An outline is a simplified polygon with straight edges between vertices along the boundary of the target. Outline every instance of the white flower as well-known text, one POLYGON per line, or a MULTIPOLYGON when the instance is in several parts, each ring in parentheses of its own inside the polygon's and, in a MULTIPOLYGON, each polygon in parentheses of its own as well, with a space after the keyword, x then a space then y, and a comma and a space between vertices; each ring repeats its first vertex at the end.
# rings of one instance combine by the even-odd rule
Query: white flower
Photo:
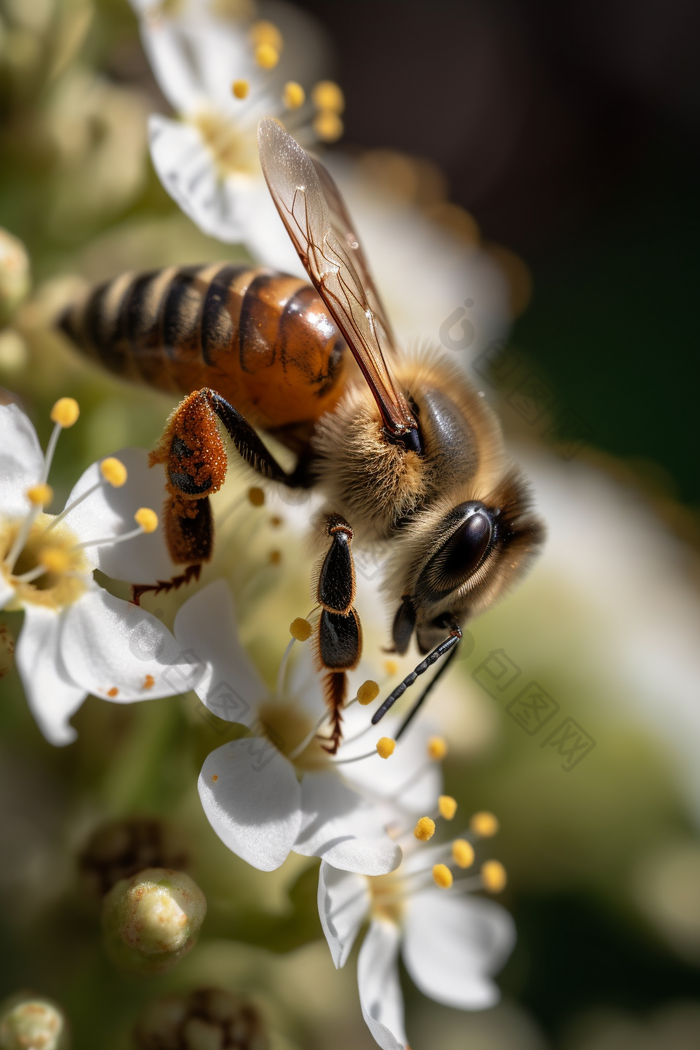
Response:
POLYGON ((361 926, 369 919, 370 924, 358 956, 358 989, 363 1016, 374 1038, 382 1050, 404 1050, 407 1046, 402 995, 398 975, 398 950, 413 981, 425 995, 445 1005, 463 1009, 483 1009, 496 1003, 500 994, 490 975, 499 970, 512 950, 515 940, 514 924, 508 912, 494 902, 466 895, 465 891, 486 888, 495 893, 504 887, 505 873, 497 861, 486 862, 477 877, 463 875, 474 859, 472 843, 481 834, 492 834, 497 824, 490 814, 476 814, 472 821, 472 830, 451 844, 421 849, 418 837, 424 824, 435 826, 431 819, 422 817, 404 848, 405 861, 394 873, 373 878, 338 870, 324 860, 320 868, 318 901, 321 921, 336 967, 344 965, 361 926))
POLYGON ((271 696, 239 642, 232 600, 227 585, 219 579, 201 590, 179 610, 173 630, 182 649, 190 651, 207 670, 195 689, 209 710, 221 718, 250 727, 254 735, 232 741, 214 750, 206 759, 199 780, 200 797, 211 826, 230 849, 260 870, 275 870, 292 850, 302 855, 324 857, 338 868, 375 875, 391 871, 401 860, 401 848, 385 834, 386 812, 381 802, 399 795, 402 807, 415 812, 439 791, 439 769, 426 757, 424 733, 419 726, 406 735, 390 759, 383 760, 372 746, 379 732, 369 739, 355 730, 372 729, 366 709, 357 703, 344 709, 345 735, 352 738, 331 758, 316 739, 327 714, 308 645, 286 680, 286 659, 281 665, 276 696, 271 696))
POLYGON ((51 414, 56 426, 44 457, 33 426, 17 405, 0 406, 0 610, 24 610, 24 620, 16 650, 16 661, 29 705, 44 736, 55 745, 69 744, 77 735, 68 720, 90 693, 118 702, 133 702, 177 693, 170 680, 173 669, 195 671, 179 654, 173 636, 155 617, 130 603, 114 597, 95 583, 92 574, 96 568, 121 581, 151 581, 172 576, 172 565, 158 533, 151 532, 158 519, 141 505, 153 495, 153 479, 144 450, 128 449, 87 469, 71 492, 64 511, 57 516, 41 512, 53 497, 46 480, 59 432, 77 420, 78 406, 72 399, 60 399, 51 414))
POLYGON ((280 8, 280 14, 289 24, 290 42, 273 23, 218 16, 212 5, 188 0, 171 13, 166 4, 131 1, 140 21, 142 41, 158 84, 180 119, 174 120, 155 113, 149 120, 150 147, 154 166, 166 190, 203 232, 227 243, 245 243, 263 262, 270 258, 294 263, 295 255, 280 221, 273 225, 273 243, 268 242, 269 220, 263 224, 264 236, 259 235, 258 213, 275 214, 258 160, 257 125, 262 116, 278 116, 310 145, 320 137, 330 139, 341 134, 342 95, 335 86, 322 81, 312 93, 315 103, 307 102, 304 87, 292 79, 297 54, 306 87, 311 87, 314 69, 320 69, 317 57, 323 51, 313 21, 291 8, 280 8))

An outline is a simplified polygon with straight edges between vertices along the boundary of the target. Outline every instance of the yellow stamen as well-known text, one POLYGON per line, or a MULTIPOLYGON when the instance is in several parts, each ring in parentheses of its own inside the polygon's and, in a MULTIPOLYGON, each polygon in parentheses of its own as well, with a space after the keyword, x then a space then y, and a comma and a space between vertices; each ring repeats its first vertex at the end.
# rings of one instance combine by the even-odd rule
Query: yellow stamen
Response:
POLYGON ((440 814, 445 820, 452 820, 457 810, 457 802, 452 796, 440 795, 438 802, 438 806, 440 814))
POLYGON ((60 548, 46 548, 39 552, 37 560, 42 567, 47 571, 56 574, 64 573, 69 567, 71 563, 71 558, 67 551, 60 548))
POLYGON ((244 100, 248 96, 250 88, 249 82, 246 80, 241 79, 233 81, 231 88, 233 96, 240 100, 244 100))
POLYGON ((73 426, 79 417, 80 411, 78 403, 75 399, 68 397, 63 397, 56 401, 51 411, 50 416, 51 420, 63 428, 69 428, 73 426))
POLYGON ((25 494, 33 506, 47 506, 52 502, 54 493, 52 488, 47 484, 41 484, 30 487, 25 494))
POLYGON ((337 114, 329 110, 323 110, 316 115, 313 121, 313 127, 316 134, 321 141, 328 142, 334 142, 342 136, 344 129, 342 120, 337 114))
POLYGON ((109 457, 100 462, 100 471, 104 480, 114 487, 122 487, 125 483, 127 479, 127 470, 121 461, 114 457, 109 457))
POLYGON ((432 873, 434 881, 439 887, 447 889, 451 887, 453 883, 453 875, 449 868, 444 863, 438 863, 433 866, 432 873))
POLYGON ((384 669, 387 675, 391 677, 397 673, 399 669, 399 664, 397 660, 392 658, 389 658, 384 661, 384 669))
POLYGON ((310 637, 312 630, 311 626, 307 620, 302 618, 297 617, 292 622, 289 629, 291 634, 294 639, 300 642, 304 642, 310 637))
POLYGON ((431 839, 435 832, 435 823, 430 817, 424 816, 419 819, 416 824, 413 833, 415 838, 421 841, 427 841, 431 839))
POLYGON ((507 877, 505 869, 501 863, 495 860, 491 860, 484 863, 481 869, 481 875, 483 886, 488 892, 495 893, 499 893, 505 888, 507 881, 507 877))
POLYGON ((248 496, 249 501, 253 506, 258 507, 263 506, 265 501, 265 494, 262 488, 254 486, 249 489, 248 496))
POLYGON ((480 837, 485 838, 492 837, 498 833, 499 829, 499 823, 495 815, 487 811, 474 813, 470 821, 470 827, 473 832, 480 837))
POLYGON ((380 690, 378 684, 371 680, 366 680, 359 688, 357 694, 357 699, 360 704, 364 706, 370 704, 377 696, 380 690))
POLYGON ((452 857, 456 864, 461 868, 468 868, 473 864, 475 855, 474 850, 470 843, 463 839, 456 839, 452 845, 452 857))
POLYGON ((386 759, 392 755, 395 749, 396 742, 393 738, 383 737, 376 743, 376 748, 377 752, 381 758, 386 759))
POLYGON ((427 747, 427 751, 430 758, 438 761, 443 759, 447 753, 447 744, 443 737, 431 736, 428 740, 427 747))
POLYGON ((255 48, 254 54, 257 65, 266 70, 272 70, 277 66, 280 56, 279 51, 269 44, 261 44, 255 48))
POLYGON ((327 80, 325 81, 319 81, 314 87, 312 91, 312 100, 315 106, 318 110, 331 112, 339 115, 344 111, 345 103, 343 92, 337 83, 327 80))
POLYGON ((270 46, 280 53, 283 48, 283 37, 280 31, 275 24, 267 20, 259 20, 252 25, 250 35, 252 42, 255 47, 266 45, 270 46))
POLYGON ((151 508, 140 508, 134 516, 135 521, 145 533, 151 533, 155 531, 158 526, 158 516, 151 508))
POLYGON ((294 81, 290 81, 285 84, 283 91, 283 102, 286 108, 293 110, 299 109, 305 103, 305 91, 301 85, 294 81))

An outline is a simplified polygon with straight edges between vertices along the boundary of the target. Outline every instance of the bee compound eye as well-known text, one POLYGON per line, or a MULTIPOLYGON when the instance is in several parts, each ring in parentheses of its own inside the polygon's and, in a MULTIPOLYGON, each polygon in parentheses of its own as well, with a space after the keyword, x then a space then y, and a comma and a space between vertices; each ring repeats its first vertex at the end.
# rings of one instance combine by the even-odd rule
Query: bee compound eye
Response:
POLYGON ((481 564, 489 551, 494 535, 493 515, 484 504, 473 501, 454 509, 462 515, 462 521, 445 542, 440 550, 434 555, 426 569, 428 576, 426 581, 431 588, 443 595, 465 583, 481 564))

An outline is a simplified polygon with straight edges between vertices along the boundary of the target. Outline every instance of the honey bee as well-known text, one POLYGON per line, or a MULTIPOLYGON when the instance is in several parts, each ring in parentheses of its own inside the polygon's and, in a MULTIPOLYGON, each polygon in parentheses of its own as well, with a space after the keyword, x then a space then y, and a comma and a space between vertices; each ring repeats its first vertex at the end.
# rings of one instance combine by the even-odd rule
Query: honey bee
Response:
POLYGON ((222 264, 122 276, 101 286, 64 313, 62 327, 80 347, 123 376, 189 394, 171 416, 151 462, 165 464, 168 494, 163 525, 174 564, 198 564, 212 555, 213 527, 208 497, 225 481, 226 455, 216 422, 222 423, 240 456, 263 477, 291 488, 315 486, 326 504, 316 526, 324 548, 315 581, 315 599, 321 609, 314 640, 332 726, 322 745, 333 755, 341 742, 347 675, 361 660, 362 630, 357 611, 353 545, 387 545, 387 568, 383 586, 393 608, 392 651, 405 654, 413 638, 423 659, 373 714, 375 724, 415 680, 442 657, 443 662, 398 729, 398 739, 457 652, 465 623, 492 605, 528 569, 544 538, 544 525, 532 511, 527 482, 506 459, 499 422, 456 363, 438 349, 409 355, 399 350, 344 202, 327 168, 307 154, 276 120, 264 119, 258 133, 260 159, 270 193, 312 284, 269 271, 222 264), (295 470, 286 473, 256 431, 272 434, 298 455, 295 470))

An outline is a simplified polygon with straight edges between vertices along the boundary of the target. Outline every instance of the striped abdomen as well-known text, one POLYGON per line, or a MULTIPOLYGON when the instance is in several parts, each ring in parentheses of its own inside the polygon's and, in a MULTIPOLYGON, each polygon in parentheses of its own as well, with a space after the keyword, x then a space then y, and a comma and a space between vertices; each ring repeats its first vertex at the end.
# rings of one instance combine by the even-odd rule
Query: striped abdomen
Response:
POLYGON ((273 429, 317 419, 337 402, 342 392, 346 359, 345 344, 314 288, 300 279, 268 270, 218 263, 205 266, 166 269, 142 274, 128 273, 99 286, 64 312, 59 324, 79 348, 125 379, 144 381, 161 390, 185 393, 204 387, 214 388, 257 426, 273 429))

